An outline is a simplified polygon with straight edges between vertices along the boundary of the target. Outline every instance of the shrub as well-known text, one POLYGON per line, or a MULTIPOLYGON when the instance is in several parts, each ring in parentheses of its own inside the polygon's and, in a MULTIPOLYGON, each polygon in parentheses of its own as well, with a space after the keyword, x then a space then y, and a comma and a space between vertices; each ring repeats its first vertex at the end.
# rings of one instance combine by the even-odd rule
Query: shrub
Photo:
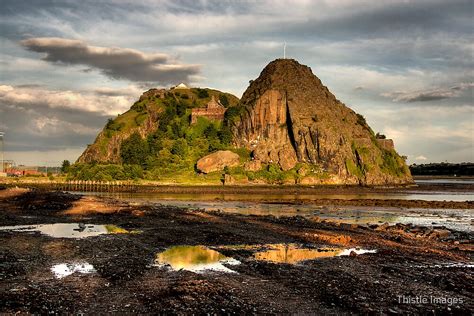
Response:
POLYGON ((144 101, 139 101, 135 102, 132 106, 131 109, 137 111, 135 112, 139 112, 139 113, 145 110, 146 108, 146 104, 145 106, 144 101))
POLYGON ((392 175, 397 176, 402 176, 402 175, 407 173, 408 171, 404 163, 401 162, 400 159, 393 149, 389 151, 384 150, 383 153, 383 160, 381 168, 384 171, 392 175))
POLYGON ((205 98, 209 97, 209 94, 207 90, 205 89, 198 88, 197 90, 198 92, 197 94, 198 98, 202 99, 205 98))
POLYGON ((357 124, 358 124, 365 127, 367 126, 367 123, 365 117, 362 115, 357 113, 356 115, 357 117, 357 124))
POLYGON ((224 121, 225 125, 228 125, 233 122, 236 122, 239 118, 244 109, 242 106, 232 106, 234 107, 229 107, 226 111, 224 115, 224 121))
POLYGON ((225 107, 228 107, 229 105, 229 101, 226 95, 224 94, 220 94, 219 99, 220 103, 225 107))
POLYGON ((122 160, 123 164, 144 164, 146 158, 150 153, 147 141, 141 138, 141 136, 136 132, 127 139, 122 142, 121 147, 120 153, 122 160))
POLYGON ((115 120, 111 118, 107 120, 106 128, 107 130, 116 131, 120 131, 124 124, 122 123, 115 122, 115 120))
POLYGON ((71 165, 69 160, 63 160, 61 168, 61 172, 63 173, 67 173, 69 170, 71 165))
POLYGON ((188 146, 186 140, 182 138, 179 138, 174 142, 172 147, 171 149, 171 153, 180 157, 183 158, 185 157, 188 151, 188 146))
POLYGON ((230 127, 224 126, 222 130, 218 132, 218 137, 220 141, 223 145, 230 145, 230 144, 232 141, 233 136, 229 128, 230 127))
POLYGON ((140 113, 139 115, 135 117, 135 122, 137 126, 139 126, 147 119, 148 115, 145 113, 140 113))
POLYGON ((204 136, 209 139, 217 138, 218 136, 218 131, 216 127, 212 124, 211 124, 207 126, 203 133, 204 136))
POLYGON ((177 103, 176 110, 176 114, 181 117, 182 116, 186 114, 186 110, 188 106, 188 104, 184 101, 181 100, 181 101, 177 103))

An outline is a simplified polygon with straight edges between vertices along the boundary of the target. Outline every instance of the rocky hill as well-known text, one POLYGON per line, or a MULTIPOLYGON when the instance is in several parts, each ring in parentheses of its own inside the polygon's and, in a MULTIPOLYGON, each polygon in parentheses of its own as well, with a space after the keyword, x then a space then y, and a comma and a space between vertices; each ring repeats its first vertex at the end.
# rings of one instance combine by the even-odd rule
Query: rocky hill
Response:
MULTIPOLYGON (((226 107, 231 107, 237 105, 239 99, 233 95, 216 90, 195 88, 178 88, 174 89, 151 89, 143 93, 139 100, 133 104, 130 110, 109 121, 92 144, 88 146, 84 152, 78 159, 77 163, 103 163, 120 164, 125 162, 122 156, 121 148, 125 140, 129 139, 133 134, 137 134, 143 139, 152 138, 157 135, 161 140, 169 138, 173 140, 182 137, 181 129, 188 129, 191 110, 197 108, 203 108, 213 99, 218 100, 226 107), (176 130, 170 132, 169 128, 176 130), (156 133, 160 130, 164 133, 156 133)), ((153 141, 149 139, 151 147, 153 141)))
POLYGON ((243 95, 240 104, 243 108, 241 116, 233 124, 234 143, 235 147, 244 147, 252 151, 253 159, 263 164, 277 163, 282 170, 290 170, 299 166, 298 172, 303 183, 311 183, 380 184, 413 182, 404 160, 394 150, 391 140, 377 139, 362 115, 356 113, 341 103, 313 73, 310 68, 290 59, 278 59, 266 66, 257 79, 253 81, 243 95))
POLYGON ((152 89, 144 93, 129 111, 108 122, 93 144, 88 146, 73 168, 71 174, 82 179, 107 180, 133 178, 179 182, 219 183, 223 181, 230 184, 259 183, 300 184, 396 184, 413 182, 404 160, 395 151, 393 141, 379 137, 370 128, 363 117, 342 104, 312 72, 310 68, 290 59, 278 59, 267 65, 258 78, 251 83, 240 101, 237 97, 217 90, 181 87, 173 89, 152 89))

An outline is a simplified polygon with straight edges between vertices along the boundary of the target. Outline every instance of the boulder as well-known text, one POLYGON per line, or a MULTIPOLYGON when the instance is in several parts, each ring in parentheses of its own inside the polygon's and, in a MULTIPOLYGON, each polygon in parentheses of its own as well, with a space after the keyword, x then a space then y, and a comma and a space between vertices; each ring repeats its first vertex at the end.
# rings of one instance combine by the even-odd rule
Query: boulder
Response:
POLYGON ((291 169, 296 166, 297 162, 297 158, 292 149, 290 145, 286 145, 279 151, 278 156, 278 160, 280 167, 281 165, 282 170, 287 171, 291 169))
POLYGON ((197 161, 197 169, 204 173, 208 173, 216 171, 222 171, 226 166, 230 167, 234 167, 239 165, 240 161, 239 155, 231 151, 218 151, 203 157, 197 161))

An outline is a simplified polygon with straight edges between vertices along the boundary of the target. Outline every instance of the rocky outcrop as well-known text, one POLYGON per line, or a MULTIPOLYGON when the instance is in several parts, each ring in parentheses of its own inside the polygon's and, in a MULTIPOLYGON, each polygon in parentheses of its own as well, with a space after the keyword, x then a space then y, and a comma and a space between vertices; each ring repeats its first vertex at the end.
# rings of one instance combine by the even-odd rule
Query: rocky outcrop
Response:
POLYGON ((231 151, 218 151, 203 157, 197 161, 197 165, 196 166, 199 171, 204 173, 208 173, 216 171, 222 171, 226 167, 234 167, 239 165, 240 161, 239 155, 231 151))
MULTIPOLYGON (((330 177, 332 183, 363 184, 407 183, 413 180, 403 159, 392 149, 378 143, 375 136, 363 117, 342 104, 321 82, 312 72, 310 68, 290 59, 278 59, 267 65, 258 78, 252 82, 241 98, 241 104, 244 109, 239 121, 233 126, 234 146, 244 147, 252 151, 253 157, 264 163, 274 163, 279 165, 281 169, 286 170, 294 168, 298 162, 317 166, 321 168, 326 178, 330 177)), ((318 179, 304 180, 315 184, 318 179)))
MULTIPOLYGON (((138 133, 144 140, 150 135, 156 133, 161 121, 164 117, 166 122, 162 125, 168 125, 170 117, 168 115, 178 118, 182 113, 176 112, 178 104, 184 105, 188 108, 199 109, 207 106, 212 108, 217 106, 220 111, 220 115, 217 119, 222 119, 225 109, 216 100, 223 96, 227 99, 226 106, 233 107, 239 102, 238 98, 228 93, 211 89, 196 89, 182 88, 180 84, 178 87, 169 89, 150 89, 144 92, 136 102, 132 105, 130 109, 114 118, 109 119, 106 125, 98 135, 93 143, 89 145, 78 159, 77 163, 100 163, 104 164, 109 163, 120 164, 122 161, 120 152, 122 143, 134 133, 138 133), (208 97, 199 96, 199 92, 204 92, 208 97), (170 110, 168 114, 164 115, 167 109, 170 110)), ((150 154, 151 158, 157 158, 154 155, 150 154)), ((172 138, 176 136, 169 136, 172 138)))
POLYGON ((394 143, 392 139, 377 139, 377 143, 378 143, 380 147, 386 150, 392 150, 396 147, 394 147, 394 143))
MULTIPOLYGON (((156 130, 158 123, 157 117, 160 113, 146 106, 147 116, 140 126, 135 127, 123 132, 117 133, 111 136, 107 136, 107 128, 104 128, 98 135, 94 143, 88 146, 78 159, 77 162, 82 163, 104 162, 121 164, 120 149, 122 142, 132 134, 138 132, 143 139, 149 134, 156 130)), ((145 96, 149 91, 144 93, 145 96)), ((154 89, 154 90, 161 91, 161 90, 154 89)))
POLYGON ((166 91, 165 89, 160 89, 152 88, 142 94, 139 99, 139 102, 155 97, 157 98, 164 99, 166 91))
POLYGON ((260 160, 252 160, 245 163, 244 164, 244 169, 247 171, 258 171, 262 168, 262 164, 260 160))

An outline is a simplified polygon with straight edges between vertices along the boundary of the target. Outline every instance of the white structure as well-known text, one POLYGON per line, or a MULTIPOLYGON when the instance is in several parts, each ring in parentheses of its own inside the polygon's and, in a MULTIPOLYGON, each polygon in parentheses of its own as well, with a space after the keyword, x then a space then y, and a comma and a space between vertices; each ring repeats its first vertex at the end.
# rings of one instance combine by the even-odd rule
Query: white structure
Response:
POLYGON ((286 42, 284 42, 284 48, 283 46, 284 50, 284 54, 283 58, 286 59, 286 42))
POLYGON ((181 83, 174 88, 176 89, 189 89, 189 87, 183 83, 181 83))

